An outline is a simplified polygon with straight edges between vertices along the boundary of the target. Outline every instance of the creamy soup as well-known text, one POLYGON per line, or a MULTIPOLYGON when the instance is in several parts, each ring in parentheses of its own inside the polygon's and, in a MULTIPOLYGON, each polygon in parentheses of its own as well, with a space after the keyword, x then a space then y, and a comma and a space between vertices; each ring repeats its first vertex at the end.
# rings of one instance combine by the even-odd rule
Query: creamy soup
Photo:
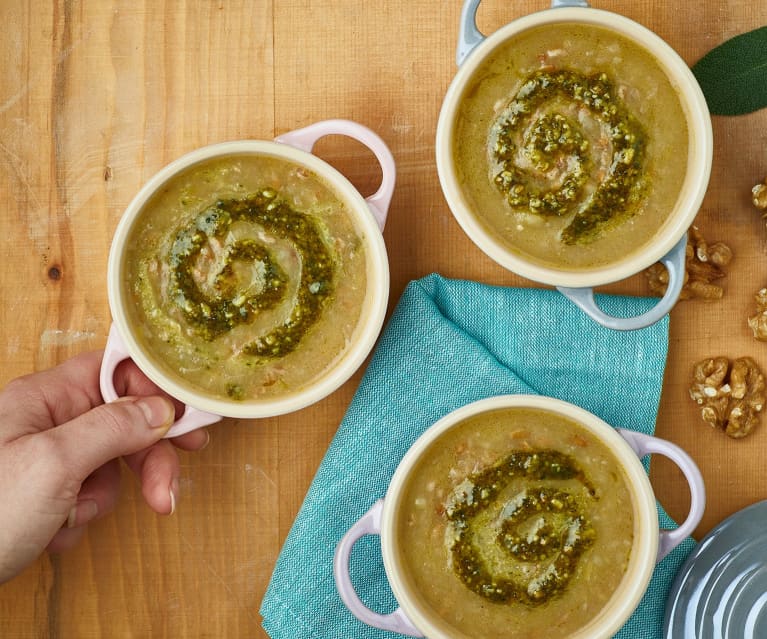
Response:
POLYGON ((478 414, 454 426, 427 447, 408 478, 397 515, 396 544, 406 583, 425 612, 449 637, 478 639, 563 637, 583 627, 600 612, 617 588, 626 570, 634 538, 634 508, 624 471, 609 448, 581 425, 553 412, 523 408, 506 408, 478 414))
POLYGON ((356 227, 348 205, 321 179, 306 168, 278 158, 256 155, 242 155, 200 163, 173 179, 143 208, 128 238, 124 266, 126 296, 137 338, 167 372, 206 395, 237 400, 257 400, 297 392, 315 380, 345 353, 357 326, 366 293, 366 263, 364 239, 356 227))
POLYGON ((459 182, 472 210, 487 230, 512 252, 547 266, 566 269, 592 268, 619 260, 651 241, 676 203, 687 169, 688 128, 678 92, 651 54, 620 35, 600 27, 576 24, 553 24, 523 32, 499 47, 477 70, 465 89, 455 124, 454 158, 459 182))

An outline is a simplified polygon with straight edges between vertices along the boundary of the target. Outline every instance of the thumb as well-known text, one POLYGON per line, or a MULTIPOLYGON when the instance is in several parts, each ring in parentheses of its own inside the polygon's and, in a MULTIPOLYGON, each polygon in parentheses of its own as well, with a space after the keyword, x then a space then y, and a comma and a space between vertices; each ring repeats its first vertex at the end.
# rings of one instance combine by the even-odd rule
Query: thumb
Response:
POLYGON ((112 459, 137 452, 157 442, 166 434, 173 422, 175 410, 171 401, 159 396, 137 398, 122 398, 114 402, 96 407, 74 419, 48 431, 49 435, 55 438, 60 453, 69 466, 70 471, 84 478, 112 459))

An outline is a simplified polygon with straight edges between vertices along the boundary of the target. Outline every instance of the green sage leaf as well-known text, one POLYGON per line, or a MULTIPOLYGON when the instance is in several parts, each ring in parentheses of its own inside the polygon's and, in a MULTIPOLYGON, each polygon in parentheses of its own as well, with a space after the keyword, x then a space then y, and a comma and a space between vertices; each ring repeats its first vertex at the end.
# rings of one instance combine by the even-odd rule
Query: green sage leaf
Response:
POLYGON ((713 49, 699 60, 692 68, 693 73, 699 82, 711 113, 715 115, 738 115, 752 112, 767 106, 767 27, 762 27, 734 37, 713 49))

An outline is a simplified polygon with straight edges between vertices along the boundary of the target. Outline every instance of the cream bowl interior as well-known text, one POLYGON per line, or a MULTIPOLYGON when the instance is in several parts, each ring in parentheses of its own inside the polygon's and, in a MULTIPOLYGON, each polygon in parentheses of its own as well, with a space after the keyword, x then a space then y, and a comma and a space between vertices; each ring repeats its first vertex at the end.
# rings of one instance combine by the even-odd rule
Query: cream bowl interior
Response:
POLYGON ((371 350, 381 330, 388 302, 389 280, 388 257, 381 232, 367 203, 350 182, 333 167, 310 153, 276 142, 247 140, 216 144, 195 150, 167 165, 147 182, 127 207, 115 231, 108 261, 108 297, 113 320, 130 356, 145 374, 170 395, 190 406, 206 412, 228 417, 243 418, 269 417, 295 411, 318 401, 337 389, 360 367, 371 350), (269 398, 237 401, 210 395, 186 383, 183 378, 161 362, 139 342, 129 320, 124 272, 126 243, 144 206, 174 177, 201 162, 239 155, 255 155, 276 157, 305 167, 323 179, 347 205, 366 248, 367 289, 359 320, 348 348, 321 376, 308 385, 290 393, 269 398))
POLYGON ((407 569, 401 558, 398 515, 408 475, 422 456, 444 433, 470 416, 501 408, 518 407, 546 410, 571 419, 598 437, 613 453, 623 468, 632 497, 634 512, 634 542, 626 572, 618 588, 601 612, 587 625, 573 635, 571 639, 594 639, 610 637, 621 627, 636 608, 644 594, 653 572, 658 548, 659 534, 656 502, 647 474, 637 456, 623 438, 611 426, 592 414, 567 402, 541 396, 509 395, 489 398, 465 406, 451 413, 433 425, 416 441, 403 458, 392 478, 384 502, 381 524, 381 543, 385 570, 394 595, 409 620, 430 639, 463 639, 463 634, 453 634, 446 623, 427 607, 407 576, 407 569))
POLYGON ((436 160, 441 187, 450 209, 462 228, 477 246, 498 263, 509 270, 535 281, 553 286, 574 287, 594 286, 620 280, 641 271, 667 254, 682 237, 694 220, 704 196, 710 175, 713 143, 710 115, 702 92, 688 66, 668 44, 650 30, 629 19, 614 13, 591 8, 567 7, 546 10, 517 19, 490 35, 475 48, 460 67, 447 92, 440 113, 436 136, 436 160), (618 262, 592 268, 569 270, 542 264, 504 246, 477 218, 462 191, 455 167, 453 133, 462 98, 477 70, 494 51, 528 29, 558 23, 571 23, 598 26, 609 29, 633 41, 652 53, 678 91, 690 132, 687 173, 674 209, 650 241, 618 262))

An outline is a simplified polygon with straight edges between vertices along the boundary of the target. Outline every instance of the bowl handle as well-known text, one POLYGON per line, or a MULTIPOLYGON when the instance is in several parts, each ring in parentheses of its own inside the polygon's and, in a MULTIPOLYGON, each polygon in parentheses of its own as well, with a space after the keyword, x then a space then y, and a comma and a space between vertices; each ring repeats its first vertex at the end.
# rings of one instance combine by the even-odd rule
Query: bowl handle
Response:
POLYGON ((351 581, 349 568, 351 552, 354 545, 362 536, 370 534, 380 535, 381 527, 381 517, 384 501, 379 499, 349 530, 343 537, 337 546, 335 553, 333 569, 337 590, 342 600, 349 610, 357 619, 370 626, 380 629, 394 632, 413 637, 423 637, 422 633, 414 627, 400 607, 393 612, 385 615, 377 613, 369 609, 361 600, 357 594, 351 581))
MULTIPOLYGON (((466 0, 462 8, 459 25, 459 34, 456 55, 456 60, 458 67, 462 64, 473 49, 483 41, 485 37, 479 30, 476 24, 476 14, 479 6, 482 0, 466 0)), ((589 7, 589 3, 584 0, 552 0, 551 8, 572 7, 589 7)))
POLYGON ((700 522, 705 508, 705 485, 699 469, 690 456, 678 446, 666 440, 625 429, 617 429, 618 433, 623 437, 640 458, 651 453, 658 453, 668 458, 676 464, 683 473, 688 483, 691 497, 690 511, 684 522, 675 529, 660 531, 658 552, 656 562, 660 562, 663 558, 692 533, 700 522))
MULTIPOLYGON (((110 330, 100 370, 100 388, 102 397, 105 402, 115 401, 119 397, 114 384, 114 372, 121 361, 131 358, 115 324, 113 323, 110 330)), ((221 416, 205 412, 186 405, 181 418, 174 423, 166 434, 164 438, 172 438, 201 427, 215 423, 221 420, 221 416)))
POLYGON ((311 153, 315 144, 320 138, 334 134, 343 135, 357 140, 371 150, 376 157, 381 167, 382 173, 382 181, 378 190, 373 194, 365 199, 381 231, 383 231, 392 197, 395 184, 396 169, 394 160, 391 152, 385 143, 378 135, 368 128, 353 121, 340 119, 332 119, 318 122, 303 128, 286 133, 275 138, 276 142, 284 143, 304 151, 311 153))
POLYGON ((557 287, 559 291, 574 303, 596 322, 605 327, 616 330, 632 330, 644 328, 657 322, 669 313, 678 300, 684 283, 687 236, 686 232, 678 242, 660 261, 667 269, 669 274, 669 280, 666 292, 654 307, 641 315, 625 318, 611 316, 603 312, 595 302, 593 289, 589 287, 583 288, 557 287))
POLYGON ((485 37, 479 30, 476 24, 476 14, 481 0, 466 0, 463 5, 459 25, 459 32, 456 59, 457 65, 460 66, 475 47, 483 41, 485 37))

